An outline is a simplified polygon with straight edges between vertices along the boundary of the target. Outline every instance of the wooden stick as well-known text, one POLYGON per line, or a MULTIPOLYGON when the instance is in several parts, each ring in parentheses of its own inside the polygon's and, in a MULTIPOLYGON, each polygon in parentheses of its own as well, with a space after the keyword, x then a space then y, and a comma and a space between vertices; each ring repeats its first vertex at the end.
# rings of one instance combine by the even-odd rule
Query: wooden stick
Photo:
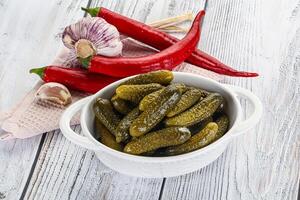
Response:
POLYGON ((193 18, 193 14, 191 13, 187 13, 173 17, 167 18, 160 20, 149 23, 148 25, 153 27, 156 28, 165 28, 171 26, 173 26, 177 24, 181 23, 185 21, 191 21, 193 18))
POLYGON ((164 32, 171 33, 184 33, 188 32, 188 29, 176 26, 167 26, 169 27, 161 28, 157 28, 160 30, 164 32))

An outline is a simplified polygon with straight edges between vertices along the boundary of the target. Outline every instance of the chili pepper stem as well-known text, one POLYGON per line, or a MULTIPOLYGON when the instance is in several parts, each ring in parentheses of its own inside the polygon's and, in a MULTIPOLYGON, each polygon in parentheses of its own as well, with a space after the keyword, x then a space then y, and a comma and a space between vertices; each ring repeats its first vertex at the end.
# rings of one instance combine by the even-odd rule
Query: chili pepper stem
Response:
POLYGON ((99 10, 100 12, 100 7, 91 8, 87 8, 81 7, 81 11, 82 10, 88 13, 93 17, 97 17, 99 10))
POLYGON ((78 57, 79 62, 82 64, 83 68, 88 69, 90 62, 91 61, 93 56, 91 56, 84 58, 78 57))
POLYGON ((44 72, 46 68, 47 67, 43 67, 39 68, 35 68, 29 70, 31 71, 28 72, 36 74, 39 76, 41 77, 39 78, 43 79, 44 75, 44 72))

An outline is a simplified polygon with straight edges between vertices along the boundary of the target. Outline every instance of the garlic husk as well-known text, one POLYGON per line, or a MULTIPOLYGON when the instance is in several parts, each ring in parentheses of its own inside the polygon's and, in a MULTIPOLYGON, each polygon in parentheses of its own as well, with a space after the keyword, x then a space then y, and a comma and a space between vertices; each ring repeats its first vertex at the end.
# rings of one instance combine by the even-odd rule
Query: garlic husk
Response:
POLYGON ((35 98, 41 101, 49 101, 60 105, 64 105, 64 106, 69 104, 72 102, 72 98, 70 93, 68 89, 63 85, 59 83, 53 82, 50 82, 43 84, 38 90, 36 93, 35 98))
POLYGON ((66 47, 72 50, 71 52, 76 53, 76 57, 85 58, 95 55, 101 55, 111 57, 121 55, 123 45, 120 39, 120 35, 116 27, 108 23, 103 19, 99 17, 85 17, 76 23, 66 27, 62 35, 63 42, 66 47))

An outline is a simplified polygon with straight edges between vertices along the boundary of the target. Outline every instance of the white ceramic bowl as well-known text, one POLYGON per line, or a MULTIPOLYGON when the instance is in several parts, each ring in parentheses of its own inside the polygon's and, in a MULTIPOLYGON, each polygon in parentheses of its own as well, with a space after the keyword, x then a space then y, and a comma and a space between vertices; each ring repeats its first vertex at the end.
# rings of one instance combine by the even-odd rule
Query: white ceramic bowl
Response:
POLYGON ((115 91, 116 87, 122 82, 130 78, 130 77, 123 79, 109 85, 93 95, 83 99, 70 106, 63 114, 60 121, 60 128, 65 137, 74 143, 83 147, 94 151, 99 160, 112 169, 127 175, 143 177, 169 177, 181 175, 197 170, 209 164, 219 157, 226 148, 231 140, 235 137, 246 131, 255 125, 260 119, 262 112, 262 105, 260 101, 254 94, 247 90, 236 86, 222 84, 210 79, 201 76, 188 73, 178 72, 174 72, 174 82, 182 82, 189 86, 193 86, 220 93, 226 100, 226 107, 225 111, 228 115, 230 119, 230 127, 227 133, 217 141, 201 149, 188 153, 176 156, 164 157, 148 157, 131 155, 114 150, 98 142, 94 137, 94 114, 92 108, 94 101, 97 97, 110 98, 115 91), (242 120, 242 110, 237 96, 245 98, 251 102, 254 108, 250 117, 246 120, 242 120), (76 112, 82 109, 80 122, 84 136, 76 134, 70 127, 70 120, 76 112))

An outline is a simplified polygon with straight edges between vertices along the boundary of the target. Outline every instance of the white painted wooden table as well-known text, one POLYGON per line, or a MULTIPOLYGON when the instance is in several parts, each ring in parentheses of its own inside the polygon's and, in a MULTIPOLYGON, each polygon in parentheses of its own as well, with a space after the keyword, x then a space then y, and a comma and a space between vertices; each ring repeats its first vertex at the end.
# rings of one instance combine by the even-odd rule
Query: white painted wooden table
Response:
MULTIPOLYGON (((260 78, 247 79, 226 77, 225 82, 250 89, 259 96, 264 105, 264 113, 260 124, 255 128, 233 142, 222 156, 210 165, 196 172, 184 176, 165 179, 148 179, 129 177, 110 170, 95 158, 94 154, 70 143, 57 131, 24 140, 16 140, 0 143, 0 199, 129 199, 273 199, 298 199, 300 168, 300 6, 299 0, 210 0, 206 5, 206 14, 199 48, 217 57, 226 63, 238 69, 260 72, 260 78)), ((36 1, 0 0, 0 111, 7 109, 19 100, 37 82, 37 77, 27 74, 30 67, 48 65, 62 46, 59 35, 65 26, 82 17, 81 6, 103 6, 144 22, 189 11, 196 12, 205 6, 203 0, 66 0, 36 1)), ((244 102, 245 112, 250 113, 250 107, 244 102)))

